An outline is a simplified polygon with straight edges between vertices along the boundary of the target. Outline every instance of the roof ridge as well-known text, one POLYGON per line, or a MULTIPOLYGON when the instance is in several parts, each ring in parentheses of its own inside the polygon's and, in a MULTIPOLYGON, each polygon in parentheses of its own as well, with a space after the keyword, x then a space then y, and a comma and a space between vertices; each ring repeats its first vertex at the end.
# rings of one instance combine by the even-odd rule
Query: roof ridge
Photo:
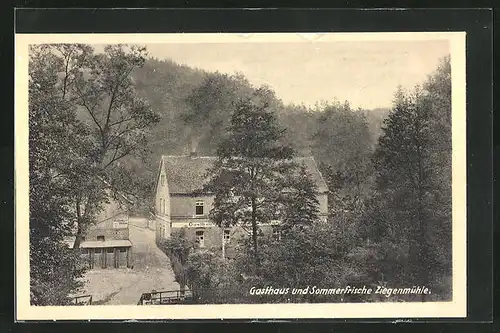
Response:
MULTIPOLYGON (((191 193, 195 189, 199 189, 202 183, 206 181, 204 174, 212 165, 216 160, 217 156, 201 156, 179 155, 162 155, 162 161, 169 184, 169 191, 172 193, 191 193)), ((301 156, 290 159, 299 164, 304 164, 308 170, 313 176, 315 182, 321 191, 328 191, 328 186, 313 156, 301 156)))

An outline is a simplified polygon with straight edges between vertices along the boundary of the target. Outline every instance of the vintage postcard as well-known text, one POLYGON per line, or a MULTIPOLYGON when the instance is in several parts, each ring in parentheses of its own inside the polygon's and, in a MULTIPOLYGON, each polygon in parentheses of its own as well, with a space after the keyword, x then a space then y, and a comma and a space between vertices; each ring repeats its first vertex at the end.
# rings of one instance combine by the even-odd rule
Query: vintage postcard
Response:
POLYGON ((417 32, 413 33, 106 34, 16 34, 15 41, 16 320, 167 319, 422 318, 466 317, 466 187, 465 32, 417 32))

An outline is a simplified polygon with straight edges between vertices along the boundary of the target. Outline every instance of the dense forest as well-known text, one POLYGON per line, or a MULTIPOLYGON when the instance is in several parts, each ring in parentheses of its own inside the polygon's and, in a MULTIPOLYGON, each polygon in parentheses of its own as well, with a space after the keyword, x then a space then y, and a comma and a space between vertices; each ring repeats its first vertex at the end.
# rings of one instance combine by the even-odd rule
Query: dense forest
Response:
MULTIPOLYGON (((160 115, 160 123, 151 129, 150 149, 151 153, 146 160, 138 160, 132 156, 126 158, 128 164, 135 167, 136 175, 151 193, 159 161, 160 155, 177 155, 188 154, 194 147, 199 155, 214 155, 218 145, 227 134, 227 126, 234 109, 233 104, 240 99, 247 97, 257 90, 240 72, 232 75, 217 72, 211 73, 181 65, 169 60, 148 59, 143 67, 135 69, 132 74, 138 93, 148 100, 154 112, 160 115)), ((382 122, 388 113, 388 109, 377 109, 367 110, 351 108, 348 102, 341 103, 337 100, 318 102, 313 108, 302 105, 285 104, 269 89, 270 108, 276 115, 279 123, 286 131, 282 141, 291 146, 302 156, 314 156, 323 168, 332 168, 336 171, 348 170, 352 163, 366 164, 362 158, 367 158, 374 149, 381 131, 382 122)), ((146 200, 136 207, 135 213, 141 215, 147 214, 151 201, 145 192, 146 200)))
MULTIPOLYGON (((134 213, 143 216, 150 213, 154 184, 160 155, 188 154, 194 148, 200 154, 220 157, 214 175, 229 165, 231 170, 255 168, 254 153, 268 157, 266 163, 259 163, 267 178, 247 178, 243 172, 228 180, 212 178, 216 199, 215 209, 211 213, 215 221, 227 214, 231 202, 226 194, 250 183, 255 192, 241 191, 240 197, 249 196, 251 216, 245 216, 254 227, 278 207, 288 229, 280 240, 254 235, 242 243, 235 260, 223 260, 219 248, 206 252, 191 251, 193 246, 179 232, 160 247, 171 256, 177 279, 199 293, 205 302, 250 302, 247 292, 252 285, 299 286, 311 285, 332 286, 429 286, 434 292, 426 297, 400 296, 404 300, 451 300, 451 73, 449 57, 442 60, 438 68, 422 84, 409 91, 396 87, 392 109, 356 110, 346 101, 320 101, 314 106, 284 104, 270 87, 255 87, 241 74, 210 73, 164 60, 148 58, 145 47, 106 46, 103 53, 96 53, 87 44, 39 45, 31 49, 29 70, 30 162, 30 247, 31 303, 38 305, 68 304, 68 295, 79 289, 84 270, 78 263, 77 254, 62 243, 65 236, 76 235, 74 248, 78 248, 86 226, 91 225, 111 192, 116 199, 119 193, 135 201, 134 213), (282 161, 295 156, 314 156, 329 188, 329 217, 325 223, 317 223, 317 202, 307 174, 298 172, 299 177, 274 177, 287 167, 282 161), (295 189, 290 196, 282 198, 275 185, 295 189), (259 210, 254 203, 259 198, 268 205, 259 210), (259 138, 259 145, 252 145, 252 135, 259 138), (249 153, 248 147, 259 151, 249 153)), ((351 295, 336 301, 384 301, 387 297, 364 299, 351 295)), ((321 302, 325 299, 307 296, 292 301, 321 302)), ((259 298, 258 302, 291 300, 259 298)))

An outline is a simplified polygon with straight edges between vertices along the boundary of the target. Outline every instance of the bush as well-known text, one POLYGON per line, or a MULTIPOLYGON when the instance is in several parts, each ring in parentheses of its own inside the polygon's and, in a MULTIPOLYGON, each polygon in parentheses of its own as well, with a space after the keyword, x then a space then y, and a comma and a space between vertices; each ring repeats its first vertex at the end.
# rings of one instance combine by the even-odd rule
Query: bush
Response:
POLYGON ((189 287, 197 299, 201 303, 243 303, 248 302, 248 298, 245 292, 246 288, 242 285, 239 273, 231 260, 223 260, 221 251, 199 251, 189 255, 186 272, 189 283, 189 287))
POLYGON ((159 243, 159 248, 170 258, 171 264, 176 280, 179 284, 181 290, 184 290, 187 284, 186 273, 186 266, 189 254, 193 251, 195 247, 195 243, 186 237, 186 231, 184 228, 179 230, 172 233, 171 237, 159 243))

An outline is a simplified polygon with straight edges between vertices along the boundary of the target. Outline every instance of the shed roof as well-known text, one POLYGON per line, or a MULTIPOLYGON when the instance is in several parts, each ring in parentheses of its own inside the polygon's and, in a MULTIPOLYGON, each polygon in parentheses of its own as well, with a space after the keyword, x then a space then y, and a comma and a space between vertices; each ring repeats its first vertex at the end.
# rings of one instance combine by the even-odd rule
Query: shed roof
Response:
MULTIPOLYGON (((186 155, 182 156, 162 156, 162 159, 167 179, 170 194, 190 194, 203 188, 204 184, 208 181, 207 172, 213 165, 217 159, 215 156, 191 156, 186 155)), ((321 174, 313 157, 300 157, 293 159, 299 164, 304 165, 316 184, 320 193, 324 193, 328 191, 328 187, 321 174)))

